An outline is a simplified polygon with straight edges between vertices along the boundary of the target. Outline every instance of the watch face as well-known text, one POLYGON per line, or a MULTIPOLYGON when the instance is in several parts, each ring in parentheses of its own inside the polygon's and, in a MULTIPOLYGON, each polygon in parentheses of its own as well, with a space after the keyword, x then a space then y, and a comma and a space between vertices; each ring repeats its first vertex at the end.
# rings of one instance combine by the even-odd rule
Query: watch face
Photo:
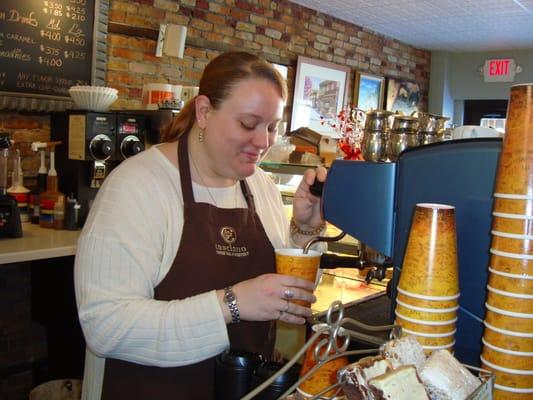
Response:
POLYGON ((224 301, 228 304, 235 301, 235 297, 233 292, 231 289, 227 288, 226 287, 224 301))

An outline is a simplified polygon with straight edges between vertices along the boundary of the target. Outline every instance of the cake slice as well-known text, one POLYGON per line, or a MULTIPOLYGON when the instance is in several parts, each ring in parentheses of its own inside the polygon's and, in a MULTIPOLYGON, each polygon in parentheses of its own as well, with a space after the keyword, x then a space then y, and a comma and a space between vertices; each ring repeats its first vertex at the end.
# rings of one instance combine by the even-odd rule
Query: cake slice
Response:
POLYGON ((373 394, 375 400, 430 400, 424 387, 418 376, 415 367, 411 365, 405 365, 379 376, 369 380, 369 386, 373 394))
POLYGON ((432 399, 435 400, 464 400, 479 387, 481 381, 477 378, 460 363, 446 350, 439 350, 432 353, 425 364, 420 373, 420 377, 432 399))
POLYGON ((341 383, 342 389, 348 400, 373 400, 374 398, 368 385, 369 380, 392 370, 392 365, 383 355, 364 357, 357 362, 345 367, 342 374, 341 383))
POLYGON ((420 372, 426 360, 426 356, 422 347, 414 336, 407 335, 395 340, 391 340, 384 344, 380 349, 380 353, 386 357, 391 363, 394 369, 395 368, 406 365, 414 365, 417 371, 420 372))

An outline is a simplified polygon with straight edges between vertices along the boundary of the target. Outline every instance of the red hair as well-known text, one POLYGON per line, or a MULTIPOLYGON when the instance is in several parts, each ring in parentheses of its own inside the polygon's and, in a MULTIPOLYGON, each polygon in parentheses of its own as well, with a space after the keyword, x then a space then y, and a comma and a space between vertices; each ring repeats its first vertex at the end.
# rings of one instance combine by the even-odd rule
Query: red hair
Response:
MULTIPOLYGON (((286 102, 287 96, 287 86, 284 78, 270 63, 254 55, 244 52, 227 52, 216 57, 206 66, 200 80, 198 95, 205 95, 210 101, 213 108, 217 109, 224 100, 229 96, 234 85, 243 80, 254 78, 266 79, 276 87, 281 98, 286 102)), ((162 133, 162 142, 173 142, 181 135, 191 130, 196 120, 195 98, 191 98, 162 133)))

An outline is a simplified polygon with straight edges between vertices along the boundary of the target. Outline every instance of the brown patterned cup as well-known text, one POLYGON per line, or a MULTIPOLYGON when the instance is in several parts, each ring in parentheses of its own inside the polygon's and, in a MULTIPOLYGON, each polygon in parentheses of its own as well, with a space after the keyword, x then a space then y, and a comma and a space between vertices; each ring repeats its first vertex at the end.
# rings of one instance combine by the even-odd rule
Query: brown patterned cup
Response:
POLYGON ((455 335, 450 335, 448 336, 436 337, 420 336, 416 336, 416 338, 421 345, 425 348, 429 349, 434 348, 448 348, 452 347, 455 343, 455 335))
MULTIPOLYGON (((317 274, 320 264, 321 253, 317 251, 311 250, 306 254, 304 254, 302 249, 290 248, 281 248, 279 249, 275 249, 276 272, 279 274, 295 276, 316 283, 317 274)), ((310 303, 299 300, 292 300, 292 302, 309 307, 310 303)))
POLYGON ((506 275, 496 272, 491 272, 489 275, 489 280, 488 282, 489 286, 495 289, 511 293, 524 294, 524 295, 533 294, 533 279, 529 276, 525 275, 520 279, 518 274, 511 278, 510 274, 506 275))
POLYGON ((455 208, 449 205, 428 203, 421 203, 416 205, 412 222, 398 287, 408 292, 425 296, 430 296, 444 300, 451 296, 456 296, 459 292, 455 213, 455 208))
POLYGON ((529 235, 533 235, 533 219, 524 218, 524 216, 516 214, 502 213, 501 212, 493 211, 493 216, 492 227, 493 231, 515 234, 529 235))
POLYGON ((404 332, 415 335, 417 334, 426 336, 437 335, 442 335, 446 336, 455 334, 456 330, 456 318, 449 321, 429 321, 415 320, 397 313, 396 314, 395 323, 401 326, 404 332))
POLYGON ((533 169, 529 167, 533 164, 533 120, 531 111, 533 108, 533 84, 520 84, 511 87, 506 126, 506 134, 505 134, 496 177, 495 193, 523 195, 533 195, 533 169))
POLYGON ((498 255, 491 251, 491 255, 489 267, 491 272, 499 272, 505 274, 517 275, 518 276, 524 275, 529 276, 533 276, 533 260, 529 260, 524 258, 511 258, 503 256, 498 255))
POLYGON ((514 393, 507 391, 501 390, 497 388, 495 388, 493 392, 494 398, 496 400, 531 400, 531 398, 533 391, 531 392, 523 393, 517 392, 519 393, 514 393))
POLYGON ((488 304, 486 304, 487 310, 485 317, 485 321, 492 326, 499 329, 508 330, 524 334, 533 332, 533 314, 517 313, 499 309, 488 304))
POLYGON ((533 314, 533 295, 504 291, 496 289, 489 285, 487 285, 488 294, 487 299, 487 304, 502 310, 526 314, 533 314))
POLYGON ((530 334, 517 332, 510 329, 504 330, 500 328, 496 327, 485 321, 485 327, 483 341, 487 342, 496 347, 519 352, 533 352, 533 336, 530 334))
POLYGON ((458 306, 458 295, 456 299, 448 300, 431 300, 418 297, 414 297, 407 292, 400 288, 398 289, 397 300, 398 304, 404 303, 410 306, 429 308, 440 309, 445 309, 454 308, 458 306))

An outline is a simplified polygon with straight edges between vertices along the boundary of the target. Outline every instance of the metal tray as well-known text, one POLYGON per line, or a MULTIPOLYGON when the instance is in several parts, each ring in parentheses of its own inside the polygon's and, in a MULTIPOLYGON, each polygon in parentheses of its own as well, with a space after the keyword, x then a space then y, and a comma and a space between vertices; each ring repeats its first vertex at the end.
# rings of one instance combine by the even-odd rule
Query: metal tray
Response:
MULTIPOLYGON (((386 341, 382 338, 366 334, 346 328, 348 324, 369 332, 390 331, 390 339, 401 337, 401 329, 398 325, 370 326, 349 318, 343 318, 344 312, 344 307, 340 301, 334 301, 327 310, 327 327, 316 332, 312 336, 289 362, 274 375, 245 396, 240 400, 248 400, 252 399, 269 386, 276 378, 284 373, 296 363, 324 332, 329 332, 329 339, 322 339, 315 345, 314 354, 318 363, 280 396, 277 400, 300 400, 300 396, 293 394, 297 387, 324 364, 337 358, 353 355, 363 355, 376 354, 380 348, 361 350, 346 351, 351 338, 355 338, 379 346, 386 341), (345 339, 340 347, 336 339, 342 328, 345 339), (338 314, 337 320, 333 318, 334 314, 338 314), (336 350, 331 356, 331 350, 336 350)), ((481 380, 480 386, 464 400, 492 400, 495 376, 492 372, 479 368, 463 364, 481 380)), ((339 386, 342 373, 337 372, 338 381, 318 394, 305 400, 321 399, 321 395, 339 386)), ((346 400, 345 395, 330 400, 346 400)))

